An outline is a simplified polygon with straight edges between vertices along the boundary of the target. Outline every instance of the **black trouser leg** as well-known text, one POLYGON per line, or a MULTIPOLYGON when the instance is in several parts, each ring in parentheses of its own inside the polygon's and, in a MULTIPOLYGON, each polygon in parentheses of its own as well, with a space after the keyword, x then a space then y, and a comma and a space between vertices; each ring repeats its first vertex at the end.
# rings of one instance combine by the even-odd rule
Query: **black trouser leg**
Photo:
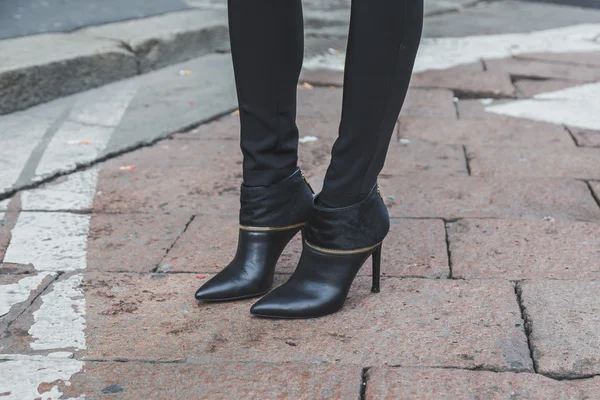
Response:
POLYGON ((296 170, 297 160, 298 130, 295 123, 296 111, 296 90, 303 57, 303 21, 301 0, 228 0, 229 25, 231 41, 231 49, 240 111, 241 129, 241 146, 244 157, 243 168, 244 184, 248 186, 267 186, 288 177, 296 170))
POLYGON ((326 175, 323 190, 319 198, 322 204, 331 207, 341 207, 353 204, 365 198, 376 182, 377 177, 383 167, 393 130, 407 91, 421 35, 423 20, 423 0, 353 0, 345 68, 342 116, 338 138, 332 150, 332 160, 326 175))

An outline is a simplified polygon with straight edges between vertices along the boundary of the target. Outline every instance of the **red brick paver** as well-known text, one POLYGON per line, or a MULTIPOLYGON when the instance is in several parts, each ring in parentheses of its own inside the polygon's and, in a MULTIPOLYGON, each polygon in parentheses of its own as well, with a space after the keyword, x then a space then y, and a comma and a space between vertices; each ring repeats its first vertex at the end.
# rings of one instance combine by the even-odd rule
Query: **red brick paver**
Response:
POLYGON ((596 378, 585 381, 556 381, 540 375, 527 373, 499 373, 484 371, 474 371, 420 368, 374 368, 369 371, 366 399, 370 400, 421 399, 435 400, 458 399, 479 399, 494 400, 517 399, 567 399, 571 400, 600 398, 600 378, 596 378))
POLYGON ((531 342, 538 372, 557 378, 579 378, 600 374, 600 338, 598 334, 600 327, 600 281, 557 281, 551 280, 524 282, 520 285, 522 300, 531 334, 531 342))
POLYGON ((530 219, 539 220, 549 216, 557 220, 565 220, 600 221, 600 208, 592 196, 586 183, 580 181, 543 178, 527 178, 497 177, 487 178, 467 176, 441 177, 421 177, 417 180, 407 177, 398 176, 380 179, 380 184, 391 216, 398 217, 460 218, 465 217, 519 219, 530 219))
POLYGON ((75 376, 69 386, 60 384, 60 391, 73 398, 85 394, 87 398, 114 398, 135 400, 142 399, 249 399, 346 399, 357 398, 360 393, 362 370, 359 366, 327 366, 248 363, 174 364, 152 364, 135 362, 121 363, 97 363, 91 362, 86 364, 86 372, 75 376))
POLYGON ((438 88, 444 88, 452 90, 460 96, 491 97, 515 97, 515 88, 512 83, 509 74, 501 72, 484 72, 482 63, 480 63, 466 65, 460 66, 445 70, 435 70, 414 74, 411 80, 411 86, 415 87, 438 88))
POLYGON ((595 279, 600 278, 600 239, 598 223, 537 221, 499 220, 493 219, 465 219, 447 225, 454 277, 468 279, 478 278, 531 279, 569 279, 586 278, 595 279))
POLYGON ((600 147, 600 130, 592 130, 580 128, 576 127, 568 126, 569 131, 571 132, 576 141, 579 146, 586 147, 600 147))
MULTIPOLYGON (((258 319, 248 313, 252 300, 222 304, 195 304, 192 291, 204 280, 197 279, 195 274, 177 274, 160 278, 135 274, 90 274, 86 277, 87 305, 88 358, 118 358, 187 359, 205 363, 218 361, 324 363, 363 365, 417 365, 491 368, 500 370, 531 371, 531 362, 521 319, 512 284, 505 281, 463 281, 384 278, 381 295, 369 293, 369 277, 359 277, 353 286, 345 308, 335 315, 313 320, 282 321, 258 319), (139 334, 123 336, 123 332, 139 332, 139 334), (162 315, 168 315, 167 319, 156 319, 162 315), (106 293, 113 295, 107 301, 106 293)), ((284 276, 278 276, 278 285, 284 280, 284 276)))
POLYGON ((486 147, 467 147, 472 174, 476 176, 484 176, 545 177, 557 177, 581 179, 600 179, 600 153, 599 149, 577 148, 566 148, 561 151, 553 151, 546 149, 486 147))
POLYGON ((461 119, 454 121, 416 118, 412 117, 401 117, 398 125, 400 138, 425 140, 430 142, 480 146, 492 146, 530 148, 535 148, 558 152, 565 149, 575 148, 575 144, 566 129, 559 125, 519 119, 511 119, 503 120, 499 118, 494 119, 478 120, 461 119))
POLYGON ((95 214, 91 220, 88 244, 88 269, 96 269, 102 271, 125 271, 150 272, 160 263, 166 253, 182 233, 192 216, 185 214, 153 214, 149 215, 139 214, 95 214))

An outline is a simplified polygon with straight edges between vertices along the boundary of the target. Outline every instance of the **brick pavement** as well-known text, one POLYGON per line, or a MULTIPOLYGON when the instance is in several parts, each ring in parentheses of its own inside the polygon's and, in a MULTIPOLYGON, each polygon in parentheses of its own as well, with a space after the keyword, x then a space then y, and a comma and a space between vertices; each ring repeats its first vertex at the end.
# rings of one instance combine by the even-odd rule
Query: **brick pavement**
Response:
MULTIPOLYGON (((600 130, 516 118, 485 111, 485 107, 600 80, 599 56, 533 54, 416 74, 390 148, 390 156, 379 181, 392 218, 392 229, 384 245, 382 293, 372 295, 368 289, 368 267, 361 271, 343 311, 321 319, 302 321, 265 321, 249 316, 251 300, 224 304, 196 304, 192 291, 224 266, 235 250, 240 164, 237 116, 227 116, 146 147, 100 163, 92 198, 64 209, 48 200, 86 172, 80 172, 16 197, 0 209, 0 284, 31 290, 13 289, 14 304, 0 317, 2 368, 34 375, 55 367, 37 391, 75 397, 85 394, 90 398, 248 398, 485 399, 600 398, 600 329, 598 287, 600 272, 600 130), (31 265, 14 264, 24 250, 12 248, 24 242, 32 250, 59 251, 51 260, 73 267, 79 255, 29 237, 28 222, 36 212, 62 227, 69 242, 86 251, 87 269, 69 268, 43 272, 44 258, 31 265), (61 318, 52 307, 60 302, 73 312, 61 318), (87 236, 71 226, 86 222, 90 228, 87 236), (50 204, 40 211, 34 204, 50 204)), ((322 86, 300 86, 298 122, 302 136, 317 136, 317 141, 300 144, 300 163, 317 189, 321 185, 340 116, 340 73, 318 71, 305 74, 302 79, 322 86)), ((283 253, 275 283, 283 283, 297 263, 301 246, 297 239, 283 253)))

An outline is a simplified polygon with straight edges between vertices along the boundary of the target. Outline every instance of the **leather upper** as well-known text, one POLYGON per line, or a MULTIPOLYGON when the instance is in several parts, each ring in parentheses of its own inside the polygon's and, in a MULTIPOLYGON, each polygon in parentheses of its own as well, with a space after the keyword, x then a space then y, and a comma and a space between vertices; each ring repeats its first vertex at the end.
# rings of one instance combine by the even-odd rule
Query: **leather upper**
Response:
POLYGON ((295 173, 282 181, 266 187, 253 187, 241 186, 240 206, 240 224, 245 226, 260 227, 284 227, 308 221, 311 210, 313 195, 299 168, 295 173))

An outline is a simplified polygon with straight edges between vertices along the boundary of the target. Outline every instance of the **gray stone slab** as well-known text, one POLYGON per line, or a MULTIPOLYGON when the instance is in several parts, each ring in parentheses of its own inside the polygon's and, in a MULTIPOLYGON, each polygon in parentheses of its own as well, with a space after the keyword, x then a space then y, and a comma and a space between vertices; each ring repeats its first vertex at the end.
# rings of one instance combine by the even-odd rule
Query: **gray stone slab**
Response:
MULTIPOLYGON (((220 54, 201 57, 163 69, 46 103, 18 113, 0 117, 0 156, 4 149, 24 149, 12 158, 5 157, 0 159, 0 164, 8 173, 0 177, 0 193, 20 189, 35 182, 38 175, 48 178, 60 173, 69 173, 81 166, 85 166, 107 156, 154 142, 184 128, 198 124, 224 112, 236 108, 237 103, 230 54, 220 54), (54 142, 52 157, 48 156, 47 146, 53 141, 63 143, 68 139, 90 139, 97 129, 102 129, 96 146, 66 146, 54 142), (108 128, 103 125, 108 122, 105 107, 114 105, 124 116, 119 120, 120 115, 114 119, 116 126, 108 128), (67 138, 56 138, 68 125, 72 126, 74 121, 80 129, 67 138), (133 93, 129 103, 124 103, 125 109, 119 109, 124 94, 133 93), (48 159, 39 175, 43 154, 48 159), (183 68, 192 72, 187 76, 178 74, 183 68), (73 157, 73 151, 82 151, 82 157, 73 157), (31 121, 31 129, 27 129, 26 121, 31 121), (101 116, 106 120, 98 120, 101 116)), ((10 150, 3 152, 10 154, 10 150)))
POLYGON ((600 281, 526 281, 520 284, 520 292, 528 326, 531 332, 530 338, 538 373, 557 378, 579 378, 600 374, 600 311, 600 281))
POLYGON ((216 54, 194 59, 135 78, 135 82, 139 88, 120 124, 116 128, 105 150, 104 155, 148 143, 189 126, 194 125, 237 107, 237 102, 230 54, 216 54), (189 70, 191 74, 187 76, 179 75, 180 70, 189 70))
POLYGON ((229 43, 227 23, 227 15, 225 10, 191 10, 165 14, 160 16, 93 27, 81 31, 82 34, 105 39, 110 39, 125 43, 130 50, 134 52, 139 61, 140 72, 145 72, 165 66, 174 64, 217 51, 225 51, 229 49, 229 43))
POLYGON ((188 7, 183 0, 129 0, 125 2, 118 0, 88 1, 69 0, 3 0, 0 16, 0 39, 4 39, 19 36, 52 32, 69 32, 82 27, 108 23, 160 14, 171 11, 183 9, 188 7))
POLYGON ((0 41, 0 53, 2 57, 0 61, 0 114, 8 113, 50 100, 135 75, 137 71, 137 64, 134 56, 112 41, 98 39, 76 34, 46 34, 10 40, 0 41))

